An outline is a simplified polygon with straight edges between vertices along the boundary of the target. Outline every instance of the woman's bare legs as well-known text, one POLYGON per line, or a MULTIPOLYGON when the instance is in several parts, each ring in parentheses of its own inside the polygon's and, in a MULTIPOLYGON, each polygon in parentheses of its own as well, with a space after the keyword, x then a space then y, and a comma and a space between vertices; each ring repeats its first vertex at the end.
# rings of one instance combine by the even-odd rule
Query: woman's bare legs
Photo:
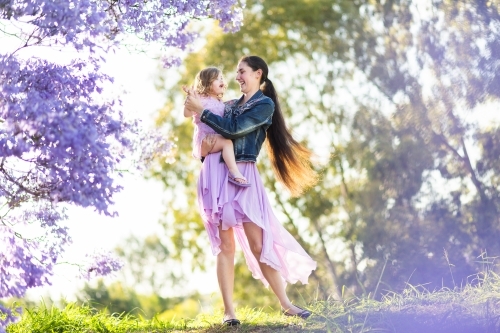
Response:
POLYGON ((222 136, 218 134, 214 134, 210 136, 209 140, 212 140, 213 144, 209 150, 205 152, 206 148, 205 141, 209 141, 205 138, 202 143, 202 157, 209 153, 213 153, 217 152, 222 151, 222 155, 231 175, 235 178, 235 180, 241 183, 247 183, 246 179, 241 173, 238 168, 235 159, 232 140, 226 139, 222 136))
POLYGON ((217 275, 219 286, 222 296, 224 307, 224 320, 232 319, 236 319, 233 303, 234 277, 234 267, 235 245, 234 237, 232 228, 223 231, 220 224, 219 226, 219 234, 221 242, 220 247, 221 252, 217 255, 217 275))
POLYGON ((268 282, 272 290, 277 297, 282 308, 292 315, 302 312, 303 310, 293 305, 289 299, 286 293, 282 278, 279 272, 267 264, 260 262, 260 259, 262 250, 263 240, 262 229, 254 223, 250 222, 245 222, 243 225, 246 236, 248 240, 251 251, 257 260, 264 276, 268 282))

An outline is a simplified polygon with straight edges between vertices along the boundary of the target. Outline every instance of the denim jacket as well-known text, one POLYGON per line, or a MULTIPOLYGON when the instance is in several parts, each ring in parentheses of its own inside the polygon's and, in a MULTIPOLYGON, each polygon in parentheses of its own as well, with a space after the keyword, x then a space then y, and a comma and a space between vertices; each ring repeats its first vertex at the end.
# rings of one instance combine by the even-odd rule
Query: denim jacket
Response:
POLYGON ((243 105, 238 105, 243 98, 232 100, 225 103, 224 117, 220 117, 205 109, 201 114, 200 120, 212 128, 218 133, 224 137, 233 141, 235 156, 237 162, 255 162, 266 136, 266 132, 272 122, 272 117, 274 110, 274 105, 273 101, 259 90, 243 105))

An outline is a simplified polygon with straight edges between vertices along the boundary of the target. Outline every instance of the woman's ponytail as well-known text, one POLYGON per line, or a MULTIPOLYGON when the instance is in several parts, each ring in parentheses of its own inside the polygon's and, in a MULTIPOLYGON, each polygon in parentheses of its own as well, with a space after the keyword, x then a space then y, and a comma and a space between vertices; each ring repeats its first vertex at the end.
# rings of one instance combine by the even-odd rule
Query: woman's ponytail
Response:
POLYGON ((273 100, 275 107, 272 119, 272 125, 268 128, 266 145, 273 169, 278 180, 284 184, 293 196, 298 196, 307 188, 311 187, 316 183, 318 178, 316 173, 312 168, 310 160, 311 154, 310 150, 302 145, 294 139, 286 126, 279 102, 277 94, 271 80, 267 77, 268 73, 268 68, 264 60, 256 56, 247 56, 239 60, 244 62, 255 71, 259 69, 263 71, 261 82, 263 85, 261 89, 264 94, 273 100))

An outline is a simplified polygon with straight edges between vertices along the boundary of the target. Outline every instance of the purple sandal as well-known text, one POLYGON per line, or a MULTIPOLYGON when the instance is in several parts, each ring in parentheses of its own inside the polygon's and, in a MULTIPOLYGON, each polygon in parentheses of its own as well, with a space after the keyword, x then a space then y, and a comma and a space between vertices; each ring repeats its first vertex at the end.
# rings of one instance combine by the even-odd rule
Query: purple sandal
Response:
POLYGON ((252 185, 249 183, 242 183, 237 181, 236 179, 243 179, 238 177, 237 178, 233 177, 230 173, 228 176, 228 181, 236 185, 243 187, 249 187, 252 185))

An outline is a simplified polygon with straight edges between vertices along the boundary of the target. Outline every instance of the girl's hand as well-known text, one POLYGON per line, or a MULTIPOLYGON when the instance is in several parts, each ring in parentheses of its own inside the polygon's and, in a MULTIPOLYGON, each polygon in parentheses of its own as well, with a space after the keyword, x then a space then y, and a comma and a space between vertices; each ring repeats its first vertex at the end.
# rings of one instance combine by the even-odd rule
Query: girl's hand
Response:
MULTIPOLYGON (((186 106, 187 96, 184 102, 184 117, 191 117, 195 114, 193 112, 189 110, 186 106)), ((190 88, 189 88, 186 86, 182 86, 182 90, 189 96, 189 95, 191 92, 190 88)))
POLYGON ((203 112, 204 108, 201 103, 200 97, 198 93, 192 89, 187 89, 186 93, 188 94, 187 96, 184 104, 186 109, 190 111, 195 113, 200 114, 203 112))

